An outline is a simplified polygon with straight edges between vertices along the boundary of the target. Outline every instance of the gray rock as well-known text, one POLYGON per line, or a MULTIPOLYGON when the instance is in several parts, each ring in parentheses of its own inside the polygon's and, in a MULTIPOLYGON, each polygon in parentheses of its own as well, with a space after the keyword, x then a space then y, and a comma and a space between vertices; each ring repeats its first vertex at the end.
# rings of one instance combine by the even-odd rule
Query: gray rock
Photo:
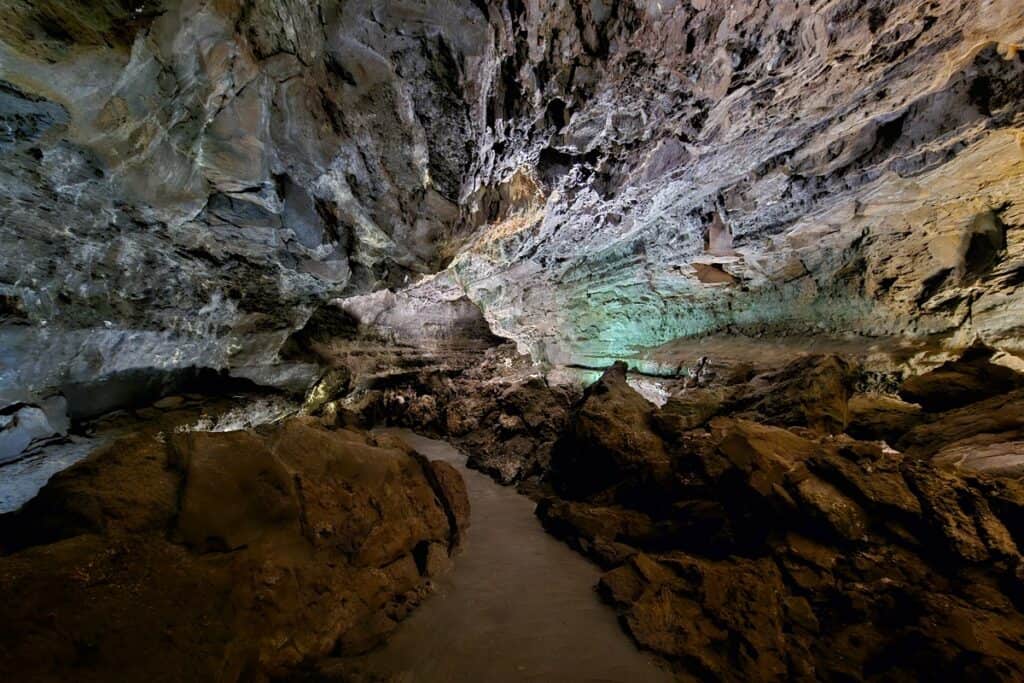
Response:
POLYGON ((23 405, 14 409, 9 413, 0 415, 0 464, 19 459, 42 441, 66 435, 70 425, 67 413, 67 401, 61 396, 54 396, 42 402, 40 406, 30 405, 23 405))
POLYGON ((681 337, 711 332, 798 335, 832 332, 938 338, 962 348, 979 336, 997 351, 1024 354, 1020 328, 1024 258, 1020 131, 1024 122, 1024 60, 1017 44, 1024 28, 1021 3, 902 2, 815 7, 754 0, 738 3, 551 3, 455 0, 432 3, 262 0, 235 4, 167 0, 131 10, 121 2, 83 10, 80 2, 52 2, 44 13, 25 0, 12 0, 0 28, 0 188, 0 396, 35 399, 68 382, 99 382, 122 370, 204 367, 277 383, 287 371, 263 370, 283 361, 282 345, 328 300, 410 339, 456 339, 482 323, 544 364, 602 367, 681 337))

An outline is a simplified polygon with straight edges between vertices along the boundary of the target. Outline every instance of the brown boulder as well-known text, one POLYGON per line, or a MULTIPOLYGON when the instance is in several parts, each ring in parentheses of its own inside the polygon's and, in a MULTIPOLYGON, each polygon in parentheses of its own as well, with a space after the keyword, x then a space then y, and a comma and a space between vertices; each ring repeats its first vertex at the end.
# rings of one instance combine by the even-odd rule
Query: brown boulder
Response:
POLYGON ((793 648, 783 630, 786 610, 781 598, 785 593, 778 568, 770 559, 710 561, 682 554, 653 558, 638 554, 601 578, 599 589, 606 598, 623 610, 625 626, 641 646, 681 663, 681 668, 698 680, 784 680, 787 676, 787 661, 793 648))
MULTIPOLYGON (((718 453, 722 455, 729 466, 741 472, 751 493, 767 498, 778 495, 786 475, 819 449, 816 444, 785 429, 759 424, 748 420, 728 418, 717 418, 711 422, 711 431, 718 453)), ((705 459, 706 473, 712 479, 718 479, 722 474, 714 469, 719 463, 705 459)))
POLYGON ((1019 390, 998 396, 938 415, 931 421, 914 428, 902 437, 895 447, 913 456, 931 458, 946 448, 983 434, 1000 435, 999 441, 1010 442, 1024 438, 1024 390, 1019 390))
POLYGON ((884 441, 893 444, 908 431, 925 421, 926 418, 920 406, 906 402, 896 398, 879 394, 855 394, 849 401, 850 420, 846 430, 848 434, 858 439, 884 441))
POLYGON ((324 430, 311 418, 296 418, 262 432, 173 434, 166 445, 156 438, 135 438, 117 442, 54 477, 35 500, 2 520, 4 548, 17 551, 0 558, 0 581, 9 592, 0 605, 0 676, 5 680, 61 681, 160 680, 259 680, 283 674, 304 661, 336 653, 353 653, 375 645, 426 594, 429 577, 443 570, 469 514, 463 485, 457 474, 359 432, 324 430))
POLYGON ((556 489, 567 498, 580 499, 598 496, 609 501, 629 496, 638 489, 655 488, 665 484, 670 474, 671 465, 662 440, 653 430, 652 419, 656 408, 626 383, 626 364, 617 361, 601 378, 587 389, 581 402, 575 409, 568 427, 552 453, 550 478, 556 489))
POLYGON ((1015 563, 1019 557, 1018 550, 1010 532, 1000 518, 994 514, 984 495, 984 489, 952 472, 933 467, 928 463, 908 461, 903 468, 903 474, 921 502, 927 524, 937 547, 943 549, 959 560, 970 563, 977 563, 1012 558, 1015 563))
POLYGON ((679 396, 670 397, 665 404, 654 416, 654 422, 659 432, 668 437, 682 433, 705 425, 726 406, 731 393, 727 387, 715 387, 711 388, 688 388, 679 396))
POLYGON ((618 506, 597 506, 584 503, 546 499, 538 504, 536 513, 548 532, 564 540, 605 566, 617 564, 632 552, 634 547, 644 547, 658 542, 660 534, 653 520, 643 513, 618 506))
MULTIPOLYGON (((612 497, 604 487, 614 477, 602 473, 601 485, 584 488, 578 500, 545 500, 537 509, 547 528, 610 569, 600 580, 600 593, 619 610, 624 624, 639 644, 669 659, 683 680, 1020 680, 1024 675, 1024 595, 1019 544, 1024 542, 1024 489, 1019 482, 969 474, 843 434, 822 434, 842 424, 838 401, 858 407, 844 396, 845 362, 815 361, 833 381, 814 388, 790 371, 776 376, 784 386, 766 387, 764 375, 729 389, 721 402, 707 390, 690 390, 651 415, 644 406, 630 404, 623 377, 606 376, 571 419, 570 432, 576 453, 616 453, 604 461, 621 483, 612 497), (634 465, 653 453, 668 453, 669 477, 637 476, 634 465), (810 400, 830 403, 822 412, 815 419, 810 400), (640 431, 645 438, 625 438, 640 431)), ((955 454, 957 449, 1014 448, 1023 427, 1020 391, 955 410, 912 428, 900 441, 923 454, 955 454)), ((866 407, 876 415, 850 424, 891 437, 912 422, 930 418, 903 404, 879 420, 877 402, 866 407)), ((561 476, 592 478, 580 459, 561 476)), ((580 493, 567 481, 556 491, 580 493)))
MULTIPOLYGON (((468 454, 467 466, 481 471, 503 484, 512 484, 528 478, 543 475, 549 468, 552 447, 564 429, 572 399, 571 393, 563 388, 550 386, 543 378, 531 377, 502 387, 486 405, 476 404, 481 416, 476 421, 475 429, 462 439, 468 454)), ((456 402, 463 403, 471 399, 461 398, 456 402)))
POLYGON ((448 463, 443 461, 433 461, 429 463, 435 484, 434 488, 442 503, 449 518, 450 528, 458 534, 454 539, 457 543, 461 538, 461 534, 468 528, 470 520, 470 503, 463 479, 456 469, 448 463))
POLYGON ((803 427, 826 433, 841 433, 850 421, 848 403, 856 373, 854 367, 840 356, 812 354, 796 358, 781 369, 757 376, 746 385, 740 387, 735 396, 729 403, 730 413, 778 426, 803 427))
POLYGON ((170 464, 184 475, 177 521, 177 535, 188 545, 201 551, 218 550, 229 551, 253 544, 266 534, 279 528, 298 531, 299 505, 292 476, 283 463, 271 453, 264 440, 252 433, 239 431, 224 433, 199 432, 175 434, 170 439, 170 464), (242 452, 246 457, 237 457, 242 452))
POLYGON ((900 387, 900 396, 909 402, 921 404, 927 411, 938 412, 954 409, 1024 387, 1024 376, 1011 369, 991 362, 993 351, 983 346, 976 346, 967 350, 960 359, 948 362, 929 372, 906 379, 900 387))
POLYGON ((837 536, 848 541, 862 540, 867 530, 869 522, 864 510, 856 503, 845 496, 834 486, 813 476, 807 476, 799 481, 795 486, 796 495, 799 501, 811 515, 818 518, 828 524, 837 536))
POLYGON ((822 448, 809 459, 807 464, 818 475, 850 491, 870 509, 876 509, 886 515, 908 515, 917 518, 921 513, 920 503, 907 484, 901 472, 902 457, 896 454, 887 454, 874 444, 850 441, 840 443, 837 448, 822 448))
POLYGON ((982 472, 996 476, 1019 477, 1024 476, 1024 434, 1023 433, 981 434, 955 442, 940 449, 933 457, 933 463, 952 466, 972 472, 982 472))

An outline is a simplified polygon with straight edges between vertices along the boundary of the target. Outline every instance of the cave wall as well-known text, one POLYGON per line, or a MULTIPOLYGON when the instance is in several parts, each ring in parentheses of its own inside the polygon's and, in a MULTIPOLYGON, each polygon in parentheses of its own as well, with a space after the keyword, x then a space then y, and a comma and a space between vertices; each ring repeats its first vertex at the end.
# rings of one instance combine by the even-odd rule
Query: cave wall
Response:
POLYGON ((851 332, 872 336, 944 337, 957 346, 977 337, 1014 353, 1024 351, 1020 334, 1023 206, 1024 7, 1014 2, 859 2, 514 3, 501 39, 506 107, 492 130, 503 153, 493 178, 532 177, 537 183, 532 200, 481 229, 452 267, 498 331, 550 362, 602 366, 681 336, 718 331, 782 335, 851 332))
POLYGON ((920 337, 938 335, 962 345, 977 336, 1005 351, 1024 353, 1020 328, 1024 261, 1024 9, 1014 0, 766 2, 448 0, 412 1, 177 0, 147 1, 13 0, 0 9, 0 142, 6 159, 0 170, 0 396, 7 401, 140 368, 212 367, 263 383, 302 388, 316 371, 309 363, 281 362, 281 347, 326 301, 402 331, 437 302, 436 337, 459 335, 443 321, 474 319, 465 302, 479 308, 492 330, 545 363, 597 366, 683 336, 716 331, 788 335, 839 332, 920 337))
POLYGON ((0 7, 0 116, 4 124, 0 248, 2 310, 0 395, 11 399, 35 390, 94 379, 136 368, 222 367, 265 383, 303 386, 310 369, 278 364, 276 351, 327 297, 400 286, 446 265, 459 242, 461 185, 473 152, 478 73, 491 59, 486 19, 473 3, 230 1, 169 0, 162 3, 53 1, 40 3, 17 0, 0 7))

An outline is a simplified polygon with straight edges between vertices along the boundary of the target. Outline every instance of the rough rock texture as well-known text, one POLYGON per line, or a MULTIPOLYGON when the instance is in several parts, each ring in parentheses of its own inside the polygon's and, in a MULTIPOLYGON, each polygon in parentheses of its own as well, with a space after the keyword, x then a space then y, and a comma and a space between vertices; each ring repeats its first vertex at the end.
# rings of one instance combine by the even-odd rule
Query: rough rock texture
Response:
POLYGON ((498 109, 497 140, 513 153, 496 157, 510 184, 531 176, 538 182, 532 205, 480 231, 452 266, 499 333, 515 338, 538 357, 599 367, 680 336, 722 329, 804 334, 826 329, 874 334, 955 335, 964 346, 977 334, 999 347, 1019 351, 1023 155, 1021 144, 1024 11, 1019 2, 831 2, 804 4, 755 1, 741 2, 511 2, 501 44, 515 47, 503 61, 505 110, 498 109))
POLYGON ((160 0, 145 2, 14 1, 0 8, 0 114, 4 124, 0 245, 1 346, 0 397, 96 379, 134 368, 222 367, 260 382, 304 389, 312 370, 278 363, 280 345, 330 296, 402 285, 418 275, 438 270, 450 259, 460 236, 462 183, 473 152, 474 126, 483 119, 481 86, 492 49, 486 17, 473 2, 444 2, 428 9, 418 3, 160 0))
POLYGON ((479 307, 491 328, 543 362, 599 367, 681 336, 717 330, 937 335, 962 348, 978 336, 1000 350, 1020 353, 1024 153, 1021 144, 1024 10, 1016 0, 909 2, 833 0, 823 3, 652 1, 358 0, 165 0, 92 2, 10 0, 0 8, 0 196, 0 396, 5 404, 42 397, 64 385, 106 382, 126 372, 208 367, 300 392, 317 376, 316 367, 284 358, 288 340, 330 299, 357 313, 397 306, 400 314, 379 319, 392 329, 408 331, 408 301, 433 324, 448 325, 450 308, 479 307))
POLYGON ((597 382, 589 387, 558 445, 552 460, 552 479, 560 493, 572 498, 629 496, 638 489, 645 492, 660 486, 669 473, 669 459, 662 442, 653 432, 651 421, 655 407, 626 384, 626 365, 618 361, 597 382))
POLYGON ((297 418, 260 431, 169 433, 164 439, 147 434, 124 438, 58 475, 21 511, 0 517, 0 579, 6 591, 0 610, 0 673, 5 680, 62 681, 158 680, 201 681, 267 680, 317 657, 360 652, 380 641, 425 595, 432 575, 454 549, 469 519, 464 482, 449 465, 428 462, 391 438, 321 428, 313 418, 297 418))
POLYGON ((0 464, 21 457, 24 452, 44 446, 52 440, 66 435, 69 427, 69 421, 67 415, 67 403, 64 397, 59 395, 48 398, 37 405, 16 404, 6 407, 0 417, 0 464))
MULTIPOLYGON (((570 406, 580 393, 574 385, 548 382, 528 359, 506 344, 463 356, 446 351, 443 362, 431 361, 422 352, 406 358, 396 366, 385 366, 381 372, 358 375, 356 381, 361 386, 314 411, 336 424, 364 425, 382 423, 398 425, 451 440, 466 454, 468 466, 486 473, 501 484, 534 483, 549 470, 551 449, 566 427, 570 406)), ((360 348, 358 344, 340 344, 334 340, 332 354, 343 348, 347 362, 360 363, 358 352, 362 351, 377 363, 383 358, 397 358, 392 347, 389 355, 378 346, 360 348)))
POLYGON ((525 379, 514 379, 496 383, 482 392, 477 391, 471 382, 455 383, 455 397, 445 404, 445 432, 456 437, 456 441, 468 455, 467 465, 488 474, 504 485, 543 475, 549 469, 551 449, 566 425, 570 405, 576 395, 572 388, 552 385, 539 376, 533 376, 525 379))
POLYGON ((120 407, 146 405, 198 378, 271 385, 305 397, 306 417, 271 431, 212 436, 134 437, 59 476, 5 528, 0 583, 25 599, 0 601, 0 651, 22 679, 122 677, 229 680, 279 674, 307 657, 365 647, 394 623, 456 540, 467 513, 453 472, 351 432, 316 428, 386 420, 454 436, 473 453, 471 463, 506 483, 545 478, 556 494, 539 507, 547 525, 611 567, 601 586, 639 642, 675 660, 687 676, 724 679, 1022 678, 1021 491, 1012 477, 1024 473, 1024 61, 1024 5, 1018 0, 825 0, 818 2, 671 0, 4 0, 0 10, 0 462, 18 458, 81 421, 120 407), (767 373, 755 349, 744 368, 697 361, 677 395, 647 385, 643 399, 617 364, 580 399, 544 376, 607 366, 616 358, 676 375, 685 369, 668 351, 674 340, 708 333, 774 335, 804 343, 818 336, 899 338, 935 362, 896 386, 831 353, 806 355, 767 373), (514 341, 529 360, 506 356, 495 335, 514 341))
POLYGON ((894 444, 904 434, 925 420, 924 413, 919 405, 905 402, 897 398, 878 394, 857 394, 849 400, 850 421, 847 430, 850 435, 859 439, 883 441, 894 444))
POLYGON ((1013 369, 992 362, 992 351, 984 347, 976 346, 971 348, 955 361, 949 361, 927 373, 907 378, 902 384, 899 391, 901 398, 922 405, 926 410, 937 411, 956 408, 984 399, 1003 394, 1015 389, 1024 388, 1024 376, 1013 369))
MULTIPOLYGON (((624 626, 637 642, 672 661, 682 680, 769 681, 798 680, 1019 680, 1024 674, 1024 605, 1021 593, 1024 491, 1019 481, 955 471, 910 451, 901 454, 875 442, 832 434, 834 422, 808 423, 803 411, 793 411, 793 391, 766 392, 769 379, 834 374, 842 359, 812 355, 731 390, 763 397, 756 405, 714 403, 713 417, 693 406, 706 405, 707 388, 687 411, 675 398, 664 407, 640 409, 640 396, 627 387, 621 365, 612 367, 573 410, 566 438, 556 445, 550 477, 558 496, 543 500, 537 510, 546 527, 608 568, 598 584, 602 595, 620 610, 624 626), (600 482, 582 477, 589 463, 597 473, 612 470, 600 482)), ((949 422, 950 412, 917 416, 929 424, 907 430, 907 442, 945 444, 962 436, 939 425, 967 425, 966 419, 949 422)), ((812 395, 816 401, 847 402, 843 383, 819 383, 812 395)), ((980 414, 1019 398, 1013 393, 959 409, 980 414)), ((976 433, 998 433, 1008 425, 982 422, 976 433)), ((864 427, 854 418, 851 430, 864 427)))

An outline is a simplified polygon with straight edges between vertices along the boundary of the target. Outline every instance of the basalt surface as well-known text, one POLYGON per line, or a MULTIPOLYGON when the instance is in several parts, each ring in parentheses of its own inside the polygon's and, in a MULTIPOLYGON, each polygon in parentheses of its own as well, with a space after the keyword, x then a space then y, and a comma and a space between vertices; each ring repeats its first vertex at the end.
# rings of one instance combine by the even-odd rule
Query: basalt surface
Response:
POLYGON ((715 331, 787 335, 831 332, 923 338, 934 334, 965 347, 976 335, 1004 350, 1019 351, 1022 165, 1020 84, 1024 62, 1020 50, 1024 11, 1017 3, 833 2, 805 5, 771 2, 526 3, 509 9, 503 70, 504 113, 498 108, 496 167, 513 209, 478 230, 450 267, 498 333, 516 340, 539 361, 605 367, 616 357, 634 358, 674 338, 715 331))
POLYGON ((59 475, 19 512, 0 517, 0 582, 17 600, 0 600, 0 660, 15 680, 112 679, 222 680, 286 675, 307 660, 369 648, 413 605, 459 539, 466 512, 458 475, 358 429, 386 421, 450 438, 468 451, 470 465, 543 501, 537 511, 548 528, 608 568, 599 586, 637 642, 674 662, 683 678, 742 680, 1024 679, 1020 543, 1024 542, 1024 326, 1024 6, 1017 0, 825 0, 821 2, 670 0, 5 0, 0 15, 0 463, 24 463, 114 409, 149 410, 163 396, 275 389, 303 400, 302 416, 272 427, 218 434, 139 428, 59 475), (581 396, 580 386, 620 358, 643 378, 617 364, 581 396))
POLYGON ((111 382, 207 367, 300 393, 319 375, 317 364, 290 355, 293 340, 318 311, 340 309, 364 323, 404 334, 423 316, 435 337, 458 338, 474 315, 543 364, 604 367, 616 357, 635 358, 678 337, 716 331, 806 335, 810 332, 940 338, 961 349, 978 337, 1000 350, 1020 354, 1023 158, 1021 142, 1024 12, 1019 2, 837 0, 809 5, 753 0, 729 4, 678 0, 607 2, 191 0, 12 2, 0 7, 0 140, 5 160, 0 173, 0 398, 38 407, 50 396, 79 386, 90 396, 111 382))
MULTIPOLYGON (((625 364, 617 363, 574 406, 566 430, 553 449, 549 479, 553 492, 536 510, 548 529, 607 568, 598 589, 621 613, 624 626, 639 644, 673 661, 681 680, 918 680, 922 677, 1017 681, 1024 673, 1024 604, 1021 593, 1024 491, 1019 480, 1019 391, 994 386, 951 411, 856 391, 857 366, 837 356, 810 355, 748 381, 688 390, 656 409, 626 384, 625 364), (1005 459, 993 465, 979 449, 962 446, 979 439, 1005 459), (951 451, 973 455, 962 462, 949 455, 951 451), (901 445, 895 451, 882 438, 901 445)), ((982 349, 935 372, 975 379, 1002 372, 988 365, 982 349)), ((934 377, 920 376, 903 382, 923 399, 934 377)))
POLYGON ((17 512, 0 516, 0 578, 5 590, 0 612, 0 670, 5 680, 62 681, 164 680, 171 681, 249 681, 283 677, 326 656, 341 657, 362 652, 377 644, 430 590, 431 578, 445 570, 470 521, 463 478, 448 463, 427 461, 396 439, 349 430, 326 430, 314 418, 295 418, 260 430, 221 432, 139 432, 108 445, 52 479, 35 498, 17 512))
MULTIPOLYGON (((532 488, 549 469, 551 448, 566 426, 570 407, 581 391, 574 384, 549 382, 528 358, 519 354, 508 343, 466 357, 463 365, 448 356, 443 364, 427 363, 419 352, 410 366, 387 366, 388 372, 356 374, 346 384, 321 380, 312 390, 302 410, 332 424, 361 426, 384 425, 400 426, 447 439, 465 452, 468 466, 484 472, 503 485, 526 483, 532 488)), ((349 359, 365 347, 334 341, 334 350, 344 348, 349 359)), ((378 363, 384 352, 378 345, 369 354, 378 363)))

